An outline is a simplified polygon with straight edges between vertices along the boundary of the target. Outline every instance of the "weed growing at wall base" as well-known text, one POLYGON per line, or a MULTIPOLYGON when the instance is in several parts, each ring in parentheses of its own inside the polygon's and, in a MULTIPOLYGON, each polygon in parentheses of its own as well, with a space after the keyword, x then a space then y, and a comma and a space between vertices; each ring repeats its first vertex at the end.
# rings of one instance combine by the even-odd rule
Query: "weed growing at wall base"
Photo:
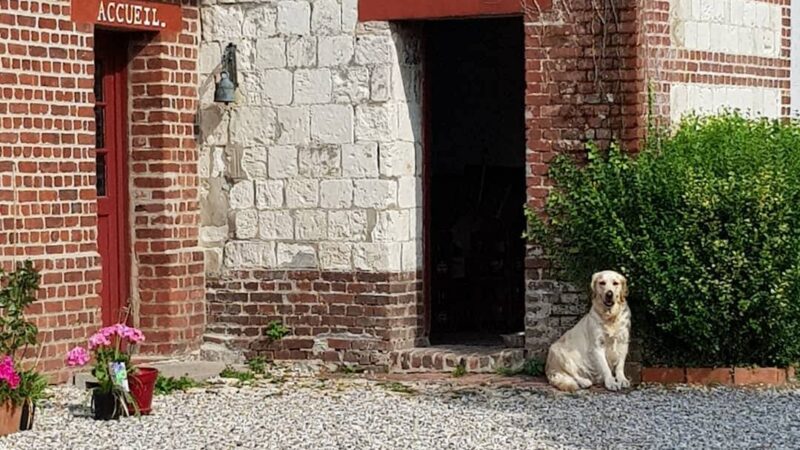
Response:
POLYGON ((529 240, 549 251, 554 263, 569 280, 584 285, 594 270, 617 269, 629 278, 635 331, 644 337, 646 362, 686 365, 784 365, 800 361, 800 232, 800 126, 795 123, 747 119, 733 112, 709 118, 687 117, 673 133, 652 140, 639 156, 630 156, 613 146, 607 153, 590 147, 586 164, 577 164, 567 156, 556 159, 549 170, 556 185, 545 206, 546 221, 529 212, 529 240))

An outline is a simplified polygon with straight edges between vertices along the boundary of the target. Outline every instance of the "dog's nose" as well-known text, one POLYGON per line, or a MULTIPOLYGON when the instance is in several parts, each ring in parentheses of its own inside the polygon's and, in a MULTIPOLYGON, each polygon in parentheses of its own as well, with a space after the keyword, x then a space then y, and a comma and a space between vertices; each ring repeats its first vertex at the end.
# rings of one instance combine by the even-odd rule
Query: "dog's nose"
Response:
POLYGON ((613 291, 607 291, 605 294, 605 298, 608 300, 612 300, 614 295, 613 291))

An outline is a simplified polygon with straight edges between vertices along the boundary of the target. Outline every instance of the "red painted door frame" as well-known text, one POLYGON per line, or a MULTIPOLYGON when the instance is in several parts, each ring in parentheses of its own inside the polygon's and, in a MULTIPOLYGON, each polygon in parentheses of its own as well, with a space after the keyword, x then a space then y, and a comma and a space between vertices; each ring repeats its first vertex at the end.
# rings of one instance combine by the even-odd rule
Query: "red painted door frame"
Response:
POLYGON ((528 2, 527 8, 544 10, 551 6, 553 0, 359 0, 359 21, 368 21, 416 20, 450 18, 513 15, 520 15, 524 13, 528 2))
POLYGON ((130 294, 130 274, 128 206, 127 151, 127 41, 124 34, 100 31, 95 33, 95 88, 96 104, 95 109, 97 138, 96 155, 98 234, 98 250, 100 254, 102 271, 101 310, 103 324, 107 326, 123 320, 122 311, 127 306, 130 294))
POLYGON ((429 339, 431 334, 432 318, 432 292, 431 288, 433 264, 431 240, 431 191, 430 186, 431 182, 432 142, 432 130, 430 106, 430 84, 429 43, 429 34, 427 27, 423 26, 422 52, 423 58, 422 89, 422 143, 423 147, 422 154, 422 169, 423 235, 423 301, 425 314, 424 321, 424 329, 425 337, 429 339))

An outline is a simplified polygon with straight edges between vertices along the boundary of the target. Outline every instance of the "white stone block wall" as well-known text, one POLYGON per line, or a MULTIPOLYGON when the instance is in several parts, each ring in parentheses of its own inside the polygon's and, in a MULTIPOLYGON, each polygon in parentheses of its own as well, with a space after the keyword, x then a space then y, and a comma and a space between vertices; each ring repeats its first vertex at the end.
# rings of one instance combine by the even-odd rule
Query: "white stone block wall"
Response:
POLYGON ((673 45, 679 48, 750 56, 779 57, 781 49, 782 17, 782 5, 756 0, 671 0, 670 19, 673 45))
POLYGON ((782 94, 780 89, 746 86, 733 86, 702 84, 676 83, 671 85, 670 98, 670 114, 673 121, 680 119, 685 113, 692 112, 701 115, 720 113, 723 109, 737 109, 747 116, 758 117, 779 118, 781 114, 781 98, 782 94))
POLYGON ((674 121, 691 112, 702 115, 717 113, 724 109, 734 109, 753 117, 779 118, 785 114, 783 107, 789 93, 777 80, 788 58, 783 37, 787 30, 785 20, 788 16, 788 6, 761 0, 670 0, 670 16, 669 21, 672 59, 685 64, 675 75, 680 79, 671 83, 669 93, 670 118, 674 121))
POLYGON ((421 268, 421 113, 421 52, 419 34, 406 25, 401 31, 381 23, 357 24, 357 0, 323 0, 301 1, 277 0, 202 0, 201 89, 202 102, 200 114, 203 215, 201 242, 207 249, 207 269, 210 275, 246 268, 285 269, 310 268, 331 271, 402 272, 421 268), (238 100, 227 107, 213 103, 214 83, 222 51, 230 41, 238 46, 239 82, 238 100))

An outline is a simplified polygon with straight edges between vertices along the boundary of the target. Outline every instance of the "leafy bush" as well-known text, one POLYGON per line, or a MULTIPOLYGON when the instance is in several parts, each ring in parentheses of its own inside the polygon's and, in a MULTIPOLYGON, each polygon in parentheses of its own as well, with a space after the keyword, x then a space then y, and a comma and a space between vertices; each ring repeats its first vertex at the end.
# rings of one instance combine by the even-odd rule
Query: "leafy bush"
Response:
POLYGON ((555 265, 571 280, 584 286, 593 270, 616 269, 628 276, 636 331, 644 336, 646 362, 688 365, 784 365, 800 361, 800 125, 793 123, 747 119, 733 112, 714 117, 684 119, 673 134, 653 138, 639 156, 631 156, 614 147, 604 154, 591 147, 586 164, 577 164, 568 157, 557 158, 550 168, 555 187, 546 204, 546 222, 529 212, 529 238, 552 255, 555 265))

